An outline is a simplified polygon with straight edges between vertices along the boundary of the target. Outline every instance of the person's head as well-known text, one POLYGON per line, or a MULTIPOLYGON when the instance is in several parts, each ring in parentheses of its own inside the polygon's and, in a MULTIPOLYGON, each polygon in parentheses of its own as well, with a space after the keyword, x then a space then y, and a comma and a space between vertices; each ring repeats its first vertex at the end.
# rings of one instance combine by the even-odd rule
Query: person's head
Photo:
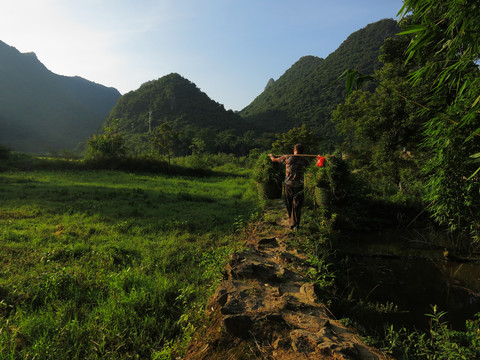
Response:
POLYGON ((301 144, 295 144, 293 150, 295 155, 296 154, 303 154, 304 150, 304 146, 301 144))

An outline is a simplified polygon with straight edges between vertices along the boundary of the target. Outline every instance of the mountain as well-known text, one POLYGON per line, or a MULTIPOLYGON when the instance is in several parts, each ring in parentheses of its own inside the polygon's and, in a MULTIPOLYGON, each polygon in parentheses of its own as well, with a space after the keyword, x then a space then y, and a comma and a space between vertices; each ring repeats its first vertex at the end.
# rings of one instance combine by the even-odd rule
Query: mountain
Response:
POLYGON ((250 104, 239 113, 249 125, 264 132, 271 133, 284 132, 305 123, 318 134, 330 137, 335 136, 335 131, 329 120, 332 112, 338 104, 345 101, 345 80, 334 82, 347 68, 354 68, 365 74, 373 74, 375 70, 381 67, 378 57, 380 53, 380 49, 385 39, 393 36, 400 31, 396 21, 388 18, 369 25, 353 33, 332 53, 325 59, 313 56, 306 56, 301 58, 276 81, 270 80, 262 93, 250 104))
POLYGON ((105 125, 109 126, 114 122, 123 133, 130 148, 140 151, 145 147, 146 135, 152 130, 162 124, 168 124, 174 131, 181 132, 184 138, 178 141, 187 142, 182 146, 188 148, 193 138, 215 137, 219 132, 232 131, 237 135, 241 134, 246 128, 242 118, 231 110, 225 110, 224 106, 211 99, 193 83, 176 73, 172 73, 161 78, 145 83, 138 89, 122 96, 112 110, 107 119, 105 125))
POLYGON ((377 58, 385 39, 400 31, 395 20, 385 19, 370 25, 350 35, 337 49, 325 59, 313 56, 305 56, 301 58, 277 80, 271 79, 267 83, 263 92, 249 105, 239 113, 225 110, 224 106, 211 99, 194 84, 177 73, 173 73, 144 84, 138 89, 122 96, 106 119, 104 126, 115 125, 124 135, 128 148, 137 154, 149 150, 148 139, 153 130, 163 124, 167 124, 174 134, 176 143, 172 150, 177 156, 189 153, 191 145, 200 139, 208 151, 218 151, 244 153, 250 148, 260 145, 272 139, 271 134, 287 131, 304 123, 313 131, 331 140, 336 135, 330 120, 332 110, 345 100, 345 80, 331 84, 348 68, 355 68, 366 74, 371 74, 382 65, 377 58))
POLYGON ((34 53, 21 53, 16 49, 0 41, 0 144, 18 151, 41 153, 71 149, 77 146, 79 142, 83 142, 99 129, 106 117, 121 95, 116 89, 103 86, 79 77, 68 77, 55 74, 46 68, 38 59, 34 53))

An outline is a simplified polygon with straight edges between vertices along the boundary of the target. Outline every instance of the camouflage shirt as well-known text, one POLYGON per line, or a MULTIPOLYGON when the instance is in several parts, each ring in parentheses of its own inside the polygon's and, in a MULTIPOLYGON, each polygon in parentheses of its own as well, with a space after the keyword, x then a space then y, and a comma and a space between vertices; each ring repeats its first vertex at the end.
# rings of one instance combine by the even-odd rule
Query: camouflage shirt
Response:
POLYGON ((279 158, 281 163, 285 164, 286 168, 286 174, 284 184, 290 186, 303 186, 304 182, 304 175, 305 169, 309 162, 305 157, 299 156, 283 156, 279 158))

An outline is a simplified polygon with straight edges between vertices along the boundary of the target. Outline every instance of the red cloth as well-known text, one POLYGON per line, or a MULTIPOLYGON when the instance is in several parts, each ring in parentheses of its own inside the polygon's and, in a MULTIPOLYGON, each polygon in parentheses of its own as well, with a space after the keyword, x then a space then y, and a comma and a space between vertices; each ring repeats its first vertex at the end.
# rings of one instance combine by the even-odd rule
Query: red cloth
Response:
POLYGON ((324 157, 320 155, 317 156, 317 161, 316 166, 321 167, 325 166, 324 165, 325 157, 324 157))

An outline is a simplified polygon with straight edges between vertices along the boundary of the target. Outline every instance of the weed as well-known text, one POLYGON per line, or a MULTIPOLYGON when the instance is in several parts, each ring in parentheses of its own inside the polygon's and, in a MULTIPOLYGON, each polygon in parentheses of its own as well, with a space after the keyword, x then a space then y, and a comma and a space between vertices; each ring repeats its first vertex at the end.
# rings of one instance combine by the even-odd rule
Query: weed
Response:
POLYGON ((383 350, 399 359, 424 359, 428 360, 432 359, 461 359, 472 360, 480 358, 480 314, 477 315, 475 320, 466 320, 466 331, 457 331, 451 330, 448 323, 442 319, 447 314, 442 311, 438 311, 437 306, 433 305, 431 314, 426 314, 431 320, 430 331, 426 333, 417 331, 409 332, 404 328, 397 330, 391 325, 385 329, 385 338, 383 346, 383 350))
POLYGON ((329 270, 331 264, 326 262, 326 258, 320 258, 312 256, 308 259, 309 264, 312 266, 309 270, 306 275, 310 280, 313 283, 321 288, 328 288, 334 285, 335 280, 335 276, 333 272, 329 270))

